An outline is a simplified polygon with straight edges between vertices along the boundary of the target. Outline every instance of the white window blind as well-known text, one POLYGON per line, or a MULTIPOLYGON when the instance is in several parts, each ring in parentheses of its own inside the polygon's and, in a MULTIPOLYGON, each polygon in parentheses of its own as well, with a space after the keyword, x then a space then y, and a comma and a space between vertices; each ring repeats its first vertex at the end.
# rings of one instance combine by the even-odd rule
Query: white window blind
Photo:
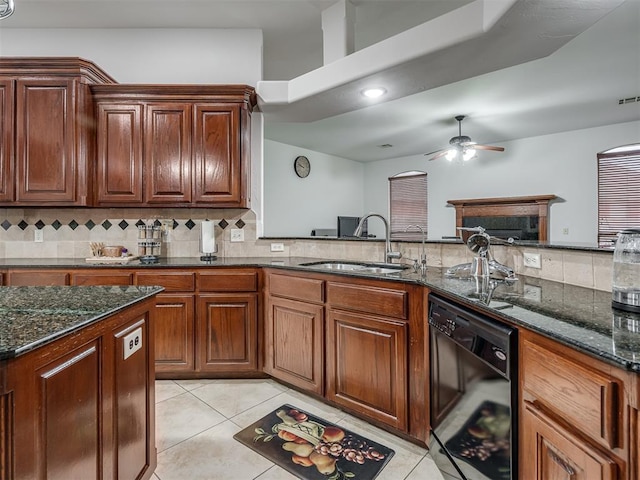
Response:
POLYGON ((612 246, 618 232, 627 228, 640 227, 640 143, 635 150, 627 149, 621 153, 604 153, 598 154, 598 242, 599 246, 612 246))
POLYGON ((421 232, 414 228, 407 232, 408 225, 418 225, 423 228, 426 236, 427 230, 427 174, 423 172, 412 172, 404 174, 400 174, 389 178, 390 192, 390 218, 391 238, 398 240, 412 240, 419 241, 423 238, 421 232))

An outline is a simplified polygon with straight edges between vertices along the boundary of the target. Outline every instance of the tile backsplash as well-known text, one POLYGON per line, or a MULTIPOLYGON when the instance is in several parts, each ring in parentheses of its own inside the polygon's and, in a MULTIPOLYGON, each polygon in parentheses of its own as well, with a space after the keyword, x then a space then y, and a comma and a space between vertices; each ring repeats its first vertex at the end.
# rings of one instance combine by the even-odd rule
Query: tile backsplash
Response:
MULTIPOLYGON (((196 257, 200 255, 199 242, 201 220, 209 219, 215 222, 215 233, 219 257, 303 257, 345 259, 381 262, 384 256, 384 241, 368 242, 317 238, 301 239, 256 239, 256 217, 254 211, 239 209, 148 209, 46 208, 34 209, 0 208, 0 258, 85 258, 91 255, 89 242, 103 242, 109 245, 122 245, 135 255, 137 248, 138 223, 158 222, 166 227, 161 256, 176 257, 196 257), (231 233, 233 229, 242 230, 243 241, 231 242, 231 233), (284 244, 284 252, 270 252, 270 244, 275 242, 284 244), (43 242, 34 242, 35 230, 41 230, 43 242)), ((612 266, 612 252, 494 245, 491 250, 496 260, 511 267, 519 274, 607 291, 611 291, 612 266), (541 269, 524 267, 523 256, 524 252, 541 254, 541 269)), ((426 243, 427 265, 438 267, 448 267, 472 261, 473 255, 465 245, 449 243, 426 243)), ((392 246, 394 250, 403 252, 403 262, 411 263, 411 259, 420 258, 421 247, 419 243, 403 242, 392 246)))

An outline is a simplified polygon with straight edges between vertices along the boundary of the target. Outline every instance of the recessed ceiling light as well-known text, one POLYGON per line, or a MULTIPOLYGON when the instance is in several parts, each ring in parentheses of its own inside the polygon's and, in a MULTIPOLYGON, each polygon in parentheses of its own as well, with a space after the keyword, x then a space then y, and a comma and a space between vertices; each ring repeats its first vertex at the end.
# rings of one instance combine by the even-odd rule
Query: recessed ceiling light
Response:
POLYGON ((385 88, 379 87, 376 87, 372 88, 368 88, 361 91, 361 94, 368 98, 377 98, 383 95, 387 92, 385 88))

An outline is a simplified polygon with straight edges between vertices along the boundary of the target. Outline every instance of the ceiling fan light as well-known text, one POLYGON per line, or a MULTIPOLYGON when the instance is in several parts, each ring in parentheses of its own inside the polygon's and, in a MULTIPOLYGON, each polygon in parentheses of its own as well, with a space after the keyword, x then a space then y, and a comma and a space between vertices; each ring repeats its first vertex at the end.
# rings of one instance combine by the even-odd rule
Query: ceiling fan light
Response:
POLYGON ((457 157, 457 153, 458 153, 457 149, 452 148, 448 150, 445 156, 447 160, 451 162, 452 161, 457 157))
POLYGON ((468 161, 476 157, 476 149, 474 148, 467 148, 463 150, 462 155, 463 161, 468 161))

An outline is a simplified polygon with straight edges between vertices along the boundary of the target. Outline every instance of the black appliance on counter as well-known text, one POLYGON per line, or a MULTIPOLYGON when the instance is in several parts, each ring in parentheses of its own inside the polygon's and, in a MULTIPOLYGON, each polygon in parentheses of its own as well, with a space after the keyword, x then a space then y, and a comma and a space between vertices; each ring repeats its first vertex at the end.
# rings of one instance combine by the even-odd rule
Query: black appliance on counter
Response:
POLYGON ((517 331, 486 316, 473 312, 431 293, 429 297, 430 353, 431 420, 432 434, 429 452, 439 468, 453 477, 463 480, 517 480, 517 331))

